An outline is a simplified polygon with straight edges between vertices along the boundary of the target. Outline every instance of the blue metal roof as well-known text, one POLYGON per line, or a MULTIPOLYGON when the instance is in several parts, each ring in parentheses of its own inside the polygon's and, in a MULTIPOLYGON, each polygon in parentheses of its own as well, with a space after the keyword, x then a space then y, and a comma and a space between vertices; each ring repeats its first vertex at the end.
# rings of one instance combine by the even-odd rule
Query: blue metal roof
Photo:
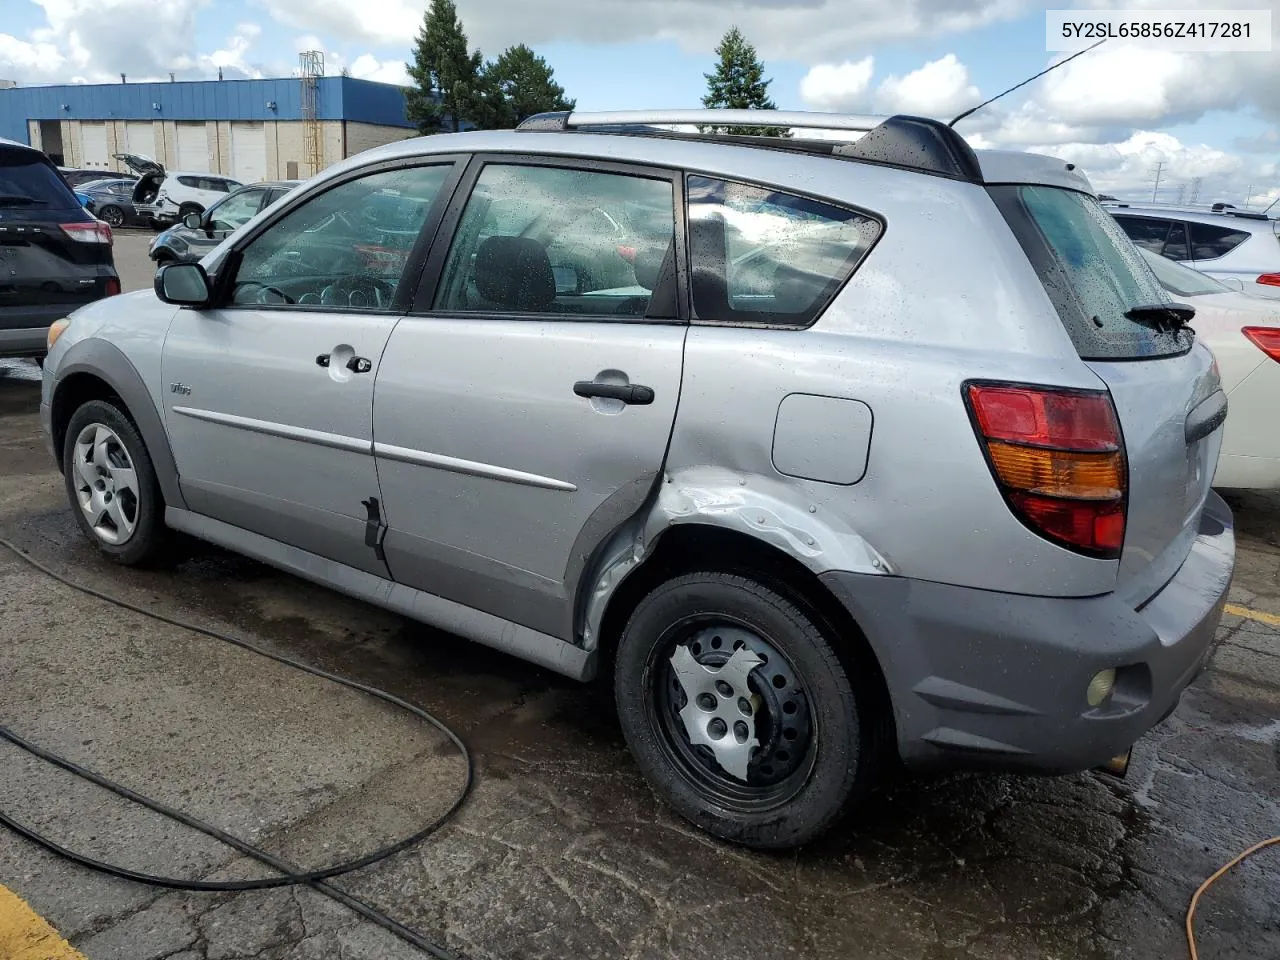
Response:
MULTIPOLYGON (((37 86, 0 89, 0 136, 29 144, 27 120, 302 120, 301 81, 296 78, 278 79, 37 86)), ((405 116, 405 99, 401 87, 347 77, 325 77, 318 80, 316 110, 317 118, 413 128, 405 116)))

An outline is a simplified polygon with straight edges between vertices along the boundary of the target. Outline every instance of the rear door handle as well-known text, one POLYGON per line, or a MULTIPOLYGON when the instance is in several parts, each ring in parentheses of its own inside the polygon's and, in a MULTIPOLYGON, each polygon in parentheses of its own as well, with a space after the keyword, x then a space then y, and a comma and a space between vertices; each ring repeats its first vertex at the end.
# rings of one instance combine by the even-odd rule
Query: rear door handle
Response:
POLYGON ((621 400, 624 404, 645 405, 652 404, 655 398, 653 388, 638 384, 616 384, 593 381, 579 381, 574 384, 573 391, 577 396, 587 398, 603 398, 621 400))

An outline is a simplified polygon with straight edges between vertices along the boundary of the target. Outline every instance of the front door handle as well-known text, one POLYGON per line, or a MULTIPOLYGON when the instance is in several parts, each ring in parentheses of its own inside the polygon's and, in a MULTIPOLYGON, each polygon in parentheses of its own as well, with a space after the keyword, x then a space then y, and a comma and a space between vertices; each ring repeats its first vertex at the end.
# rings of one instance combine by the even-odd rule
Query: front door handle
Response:
POLYGON ((652 404, 655 398, 653 388, 638 384, 617 384, 594 381, 579 381, 574 384, 573 391, 577 396, 587 398, 603 398, 621 400, 624 404, 645 405, 652 404))

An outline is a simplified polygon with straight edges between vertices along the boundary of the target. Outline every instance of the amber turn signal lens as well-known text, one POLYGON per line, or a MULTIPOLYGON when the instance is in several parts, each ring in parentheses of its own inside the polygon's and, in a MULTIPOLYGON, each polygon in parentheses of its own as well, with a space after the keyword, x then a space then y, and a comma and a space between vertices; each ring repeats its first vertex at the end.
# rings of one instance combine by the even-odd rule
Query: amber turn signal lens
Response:
POLYGON ((1016 445, 1000 442, 992 442, 987 446, 1000 481, 1011 489, 1051 497, 1093 500, 1119 500, 1123 495, 1124 464, 1118 452, 1099 453, 1066 451, 1016 445))
POLYGON ((63 318, 53 322, 50 326, 47 335, 47 349, 52 349, 56 341, 70 324, 69 318, 63 318))

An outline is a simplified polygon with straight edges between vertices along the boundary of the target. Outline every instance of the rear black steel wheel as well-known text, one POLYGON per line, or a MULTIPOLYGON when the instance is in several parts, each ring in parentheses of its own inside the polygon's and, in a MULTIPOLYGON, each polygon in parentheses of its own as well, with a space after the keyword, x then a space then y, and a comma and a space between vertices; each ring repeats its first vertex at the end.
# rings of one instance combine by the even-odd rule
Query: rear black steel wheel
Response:
POLYGON ((874 740, 863 735, 855 687, 817 622, 795 602, 750 578, 708 571, 682 576, 660 585, 638 604, 620 640, 615 667, 615 692, 622 728, 636 760, 656 791, 684 817, 716 836, 758 848, 786 848, 803 844, 829 828, 872 780, 874 740))

